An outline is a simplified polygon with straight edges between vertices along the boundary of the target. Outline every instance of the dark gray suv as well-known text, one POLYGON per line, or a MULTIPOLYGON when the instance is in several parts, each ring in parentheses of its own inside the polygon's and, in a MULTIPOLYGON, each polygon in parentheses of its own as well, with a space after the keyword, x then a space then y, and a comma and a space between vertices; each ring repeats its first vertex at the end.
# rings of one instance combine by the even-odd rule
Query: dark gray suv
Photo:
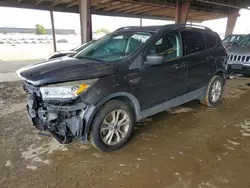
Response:
POLYGON ((218 35, 208 28, 185 25, 168 25, 166 26, 133 27, 122 28, 96 41, 73 57, 66 57, 39 63, 20 69, 17 73, 24 81, 24 88, 28 95, 27 110, 35 127, 40 130, 47 130, 62 144, 70 143, 73 139, 77 139, 84 143, 90 142, 97 148, 106 152, 114 151, 125 145, 130 138, 133 130, 134 123, 142 119, 178 105, 194 100, 200 100, 203 104, 212 107, 219 103, 225 82, 226 52, 218 35))

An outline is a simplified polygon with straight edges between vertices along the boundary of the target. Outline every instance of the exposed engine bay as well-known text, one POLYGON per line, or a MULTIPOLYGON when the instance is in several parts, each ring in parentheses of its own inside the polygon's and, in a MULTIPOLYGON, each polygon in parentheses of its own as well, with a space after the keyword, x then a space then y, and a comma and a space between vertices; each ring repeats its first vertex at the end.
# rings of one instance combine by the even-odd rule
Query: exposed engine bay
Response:
POLYGON ((84 136, 85 121, 84 116, 86 112, 90 105, 87 105, 83 102, 71 100, 65 101, 43 101, 40 93, 38 88, 31 85, 27 83, 24 84, 24 89, 28 94, 27 110, 32 121, 34 126, 41 131, 49 131, 54 138, 61 144, 67 144, 72 142, 74 138, 76 138, 83 142, 87 141, 86 140, 86 136, 84 136))

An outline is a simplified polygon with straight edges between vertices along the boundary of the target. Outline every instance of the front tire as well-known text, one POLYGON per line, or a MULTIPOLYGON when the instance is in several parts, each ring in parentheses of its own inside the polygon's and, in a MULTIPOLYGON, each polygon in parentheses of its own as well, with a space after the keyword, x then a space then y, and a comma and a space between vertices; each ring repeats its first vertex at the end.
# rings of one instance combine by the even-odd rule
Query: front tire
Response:
POLYGON ((123 102, 119 100, 113 100, 108 102, 99 110, 94 119, 92 124, 92 128, 89 137, 92 144, 99 150, 106 152, 110 152, 115 151, 119 149, 125 145, 131 137, 133 129, 134 123, 134 118, 130 107, 123 102))
POLYGON ((211 80, 208 86, 207 90, 206 95, 202 101, 200 102, 204 105, 210 107, 215 107, 220 101, 222 96, 223 90, 223 84, 224 86, 223 78, 221 76, 217 75, 215 75, 211 80))

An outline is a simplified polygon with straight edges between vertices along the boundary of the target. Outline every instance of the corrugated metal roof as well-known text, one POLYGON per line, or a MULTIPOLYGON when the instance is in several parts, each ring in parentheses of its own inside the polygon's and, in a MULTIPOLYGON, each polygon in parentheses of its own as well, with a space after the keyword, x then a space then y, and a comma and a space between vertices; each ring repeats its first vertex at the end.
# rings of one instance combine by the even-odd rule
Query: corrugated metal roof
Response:
MULTIPOLYGON (((122 16, 137 17, 148 18, 163 19, 174 20, 175 16, 175 10, 176 0, 113 0, 92 0, 92 4, 91 9, 94 14, 106 15, 115 16, 122 16)), ((235 9, 244 8, 248 7, 250 5, 249 1, 245 0, 192 0, 190 10, 188 18, 189 21, 200 22, 208 20, 226 17, 227 15, 235 9)), ((21 8, 29 8, 45 10, 51 10, 66 12, 70 12, 79 13, 79 0, 0 0, 0 6, 16 7, 21 8)))

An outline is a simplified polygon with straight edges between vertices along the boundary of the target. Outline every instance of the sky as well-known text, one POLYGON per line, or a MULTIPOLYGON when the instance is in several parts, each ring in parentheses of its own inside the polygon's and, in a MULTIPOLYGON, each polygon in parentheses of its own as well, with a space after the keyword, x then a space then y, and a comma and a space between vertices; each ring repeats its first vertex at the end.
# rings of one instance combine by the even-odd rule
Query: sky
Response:
MULTIPOLYGON (((19 27, 34 28, 36 24, 41 24, 47 29, 51 29, 50 17, 50 13, 47 11, 34 10, 26 9, 12 8, 0 7, 0 27, 19 27)), ((108 16, 92 15, 92 19, 93 31, 102 28, 106 28, 112 31, 120 27, 127 26, 134 26, 140 24, 140 19, 136 18, 112 17, 108 16)), ((55 26, 58 29, 74 29, 78 34, 80 31, 79 14, 70 13, 54 12, 55 26)), ((250 11, 245 9, 240 11, 240 17, 238 18, 234 32, 238 34, 250 33, 250 26, 249 21, 250 15, 250 11)), ((220 19, 202 22, 201 25, 207 26, 221 35, 224 35, 226 28, 227 18, 223 18, 225 19, 220 19)), ((152 20, 147 19, 143 19, 143 25, 160 25, 173 23, 172 21, 152 20)))

